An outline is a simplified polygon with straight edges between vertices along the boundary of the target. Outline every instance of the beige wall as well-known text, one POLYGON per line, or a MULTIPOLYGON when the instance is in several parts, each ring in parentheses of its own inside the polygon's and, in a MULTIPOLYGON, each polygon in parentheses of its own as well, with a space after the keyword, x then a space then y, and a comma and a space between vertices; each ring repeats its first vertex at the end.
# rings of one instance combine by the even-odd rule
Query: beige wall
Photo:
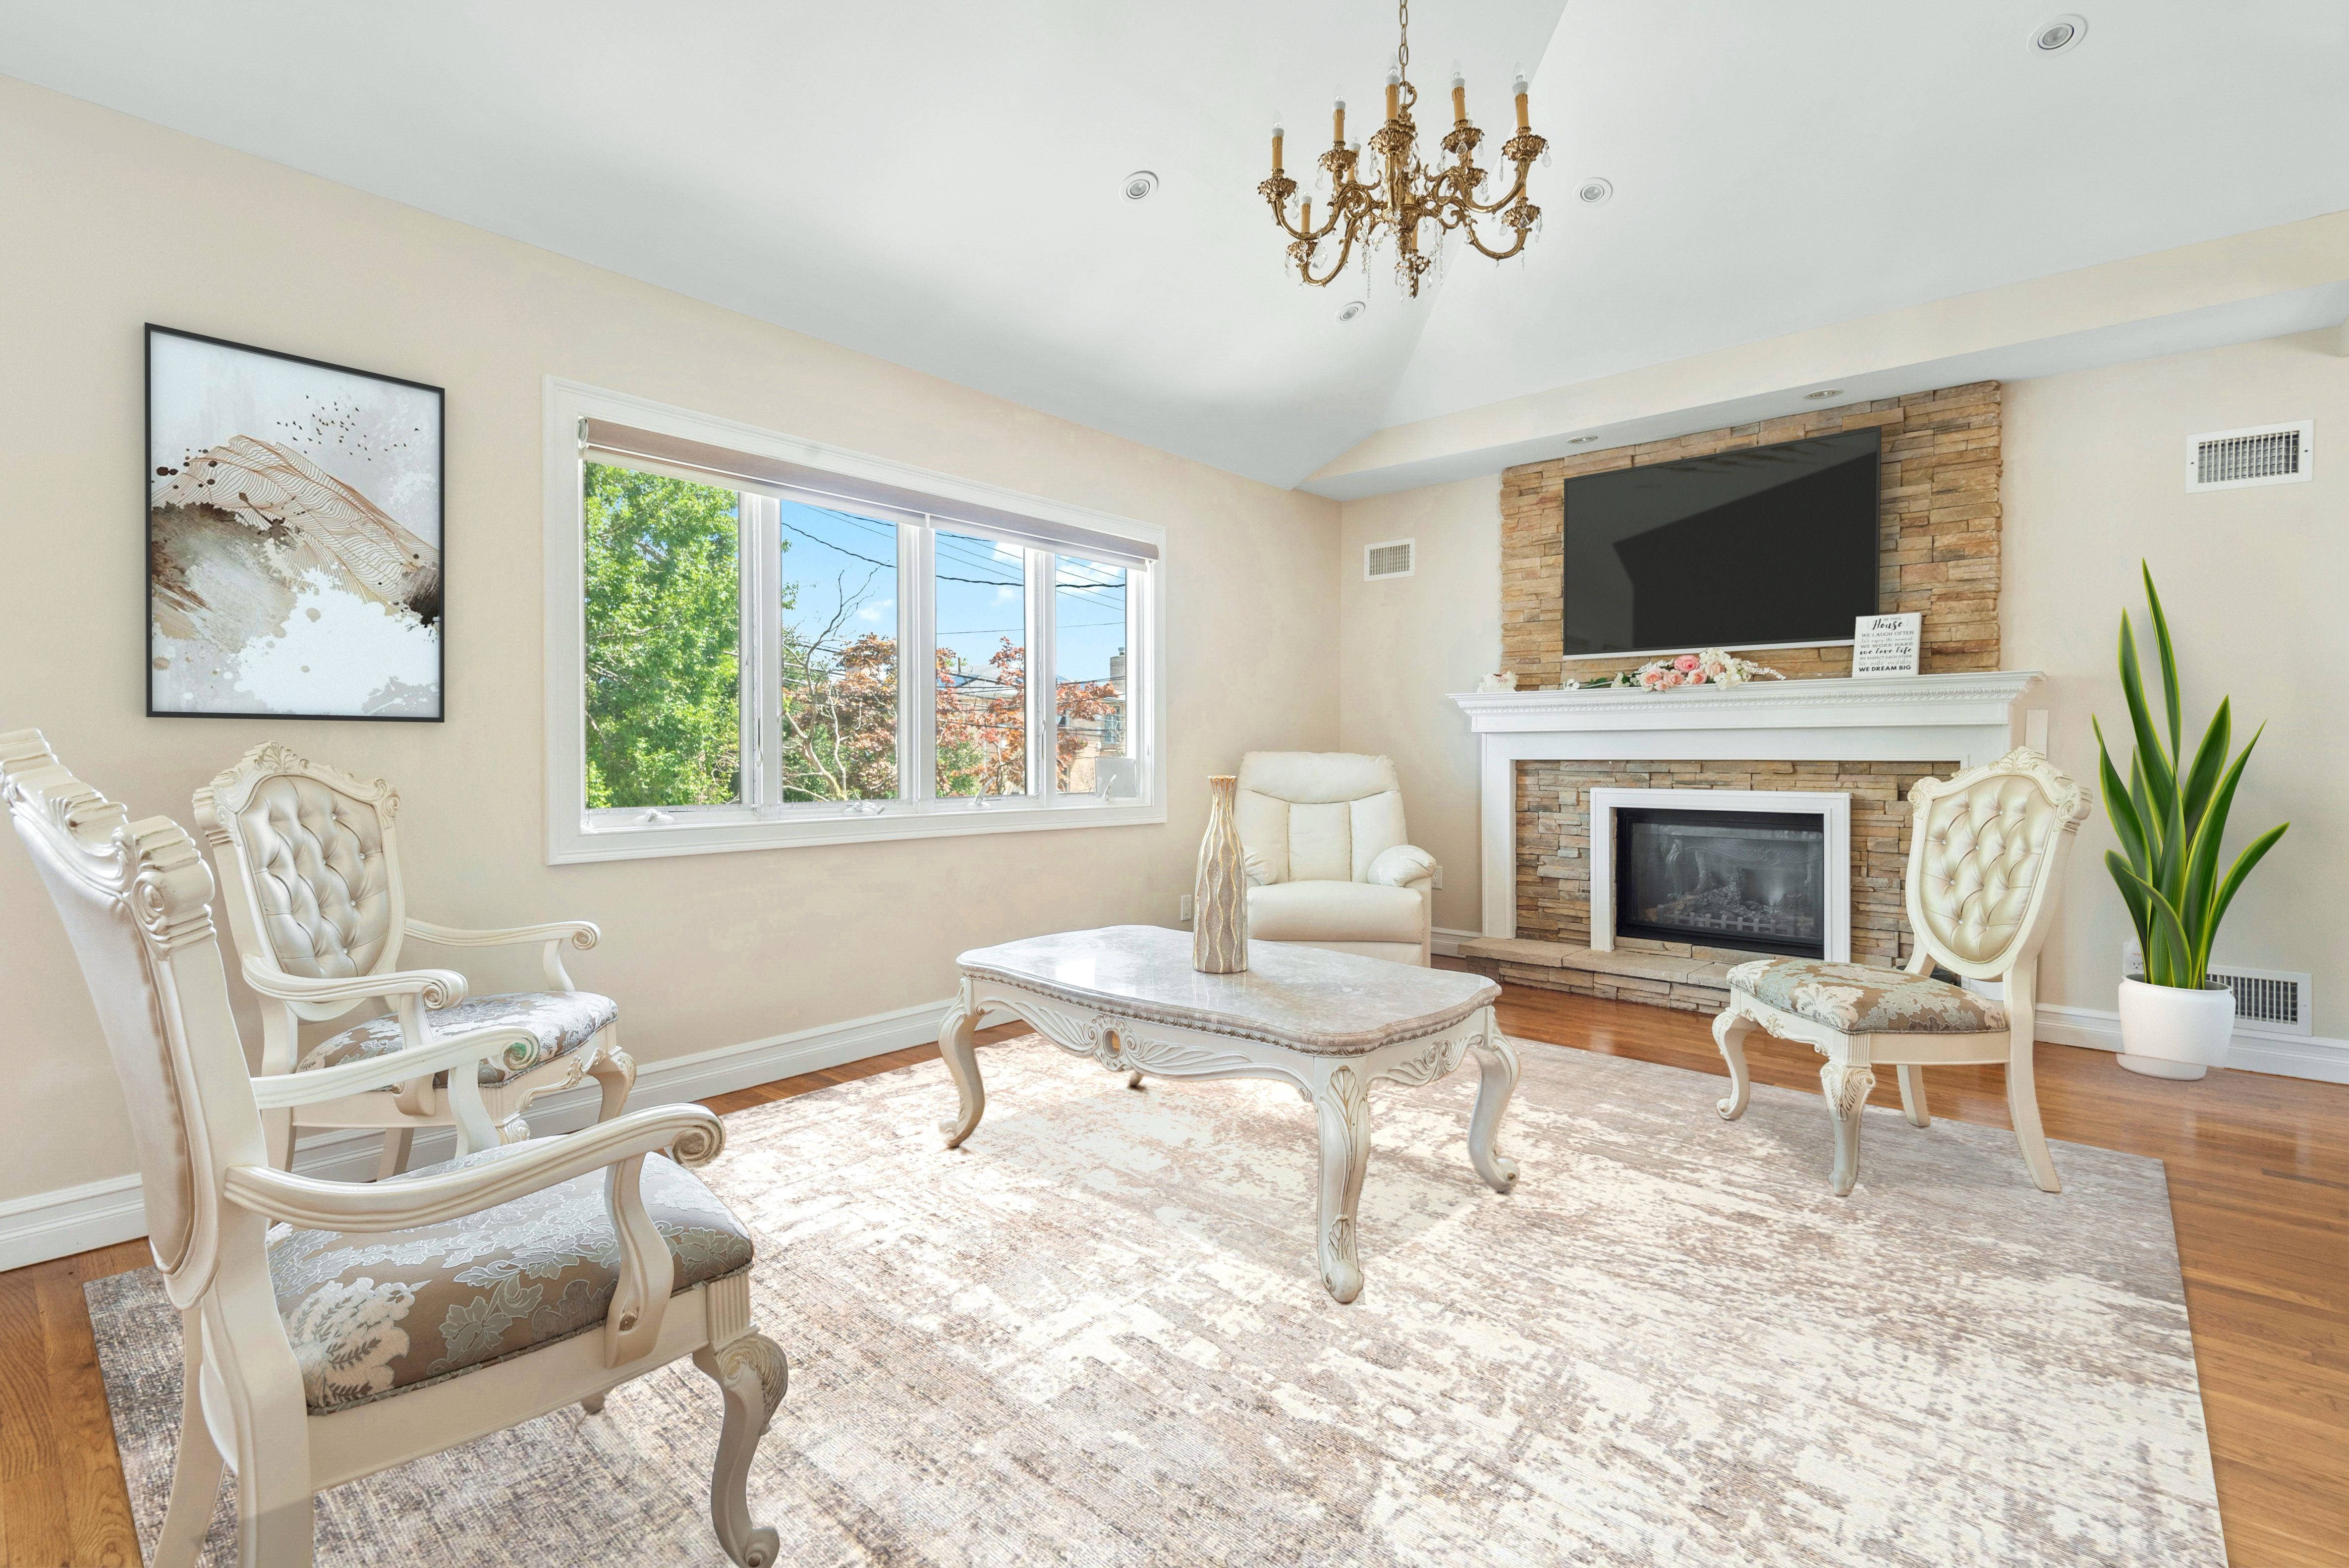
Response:
MULTIPOLYGON (((2325 331, 2006 385, 2003 559, 2001 626, 2005 666, 2046 670, 2049 684, 2023 705, 2048 708, 2054 759, 2083 780, 2095 777, 2089 714, 2124 715, 2112 656, 2118 613, 2139 601, 2135 562, 2147 558, 2165 593, 2188 687, 2189 719, 2232 694, 2239 734, 2270 724, 2237 801, 2233 843, 2280 820, 2294 826, 2233 907, 2219 954, 2237 964, 2313 974, 2319 1036, 2349 1037, 2349 907, 2336 894, 2349 847, 2349 463, 2325 459, 2326 443, 2349 431, 2349 366, 2340 332, 2325 331), (2184 444, 2197 433, 2297 418, 2315 419, 2320 459, 2310 483, 2199 494, 2183 491, 2184 444)), ((1345 503, 1340 733, 1348 749, 1391 752, 1404 765, 1412 832, 1446 865, 1438 923, 1471 931, 1480 924, 1475 850, 1478 808, 1474 737, 1443 694, 1462 689, 1499 649, 1497 476, 1345 503), (1422 552, 1418 577, 1384 585, 1360 583, 1361 544, 1416 533, 1422 552)), ((2084 829, 2042 982, 2044 1002, 2110 1012, 2127 923, 2101 860, 2113 841, 2099 811, 2084 829)))
MULTIPOLYGON (((957 950, 1026 934, 1123 921, 1173 922, 1206 819, 1202 776, 1233 768, 1245 748, 1336 744, 1336 503, 1265 487, 554 255, 0 77, 0 522, 8 541, 5 613, 0 619, 0 727, 42 727, 69 766, 140 813, 188 815, 191 792, 250 744, 269 738, 401 785, 411 908, 422 917, 479 926, 572 915, 603 922, 605 945, 573 961, 579 982, 621 1000, 631 1049, 646 1062, 944 998, 957 950), (774 851, 556 868, 543 865, 540 451, 543 377, 550 373, 1165 526, 1171 822, 1140 827, 774 851), (150 321, 443 385, 448 388, 449 679, 446 725, 150 719, 142 717, 141 323, 150 321)), ((0 1200, 126 1172, 132 1164, 117 1090, 68 948, 19 851, 0 846, 0 1019, 9 1089, 0 1111, 0 1200)))
POLYGON ((1499 480, 1496 475, 1346 502, 1339 574, 1340 678, 1338 712, 1340 744, 1348 750, 1392 755, 1399 767, 1412 840, 1435 856, 1444 872, 1444 886, 1434 894, 1436 926, 1475 933, 1481 924, 1476 745, 1464 715, 1445 696, 1475 689, 1479 676, 1499 668, 1500 536, 1498 527, 1499 480), (1363 581, 1362 552, 1367 544, 1405 538, 1416 539, 1414 575, 1379 582, 1363 581))
MULTIPOLYGON (((2349 435, 2349 361, 2329 330, 2009 385, 2007 407, 2004 642, 2009 666, 2047 671, 2048 687, 2026 700, 2050 710, 2052 756, 2075 776, 2093 779, 2095 752, 2089 715, 2127 727, 2114 657, 2119 612, 2131 606, 2145 634, 2137 560, 2148 562, 2163 595, 2183 675, 2189 748, 2219 699, 2230 696, 2239 743, 2263 721, 2268 727, 2235 800, 2229 853, 2251 834, 2287 819, 2294 825, 2233 904, 2217 954, 2240 965, 2313 973, 2317 1035, 2349 1037, 2349 906, 2339 894, 2349 850, 2349 469, 2325 445, 2349 435), (2303 418, 2316 420, 2315 477, 2304 483, 2191 494, 2182 489, 2186 442, 2199 433, 2303 418)), ((2111 1010, 2127 921, 2101 859, 2116 844, 2100 810, 2083 829, 2062 923, 2044 957, 2048 1000, 2111 1010)))

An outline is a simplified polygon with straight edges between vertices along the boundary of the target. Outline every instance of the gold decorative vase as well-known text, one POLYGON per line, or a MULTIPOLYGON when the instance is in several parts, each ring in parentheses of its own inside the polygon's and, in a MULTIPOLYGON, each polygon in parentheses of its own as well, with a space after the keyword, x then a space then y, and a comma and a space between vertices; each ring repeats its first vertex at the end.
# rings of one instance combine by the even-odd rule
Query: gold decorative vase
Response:
POLYGON ((1244 972, 1248 966, 1248 928, 1245 856, 1237 824, 1235 776, 1209 777, 1210 817, 1198 858, 1194 903, 1194 965, 1203 973, 1223 974, 1244 972))

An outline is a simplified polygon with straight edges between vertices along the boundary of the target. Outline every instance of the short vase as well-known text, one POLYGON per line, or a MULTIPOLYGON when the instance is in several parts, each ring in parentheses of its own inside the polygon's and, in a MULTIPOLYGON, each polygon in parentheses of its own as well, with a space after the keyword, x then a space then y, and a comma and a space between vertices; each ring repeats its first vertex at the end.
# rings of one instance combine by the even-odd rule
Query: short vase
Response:
POLYGON ((2146 1076, 2179 1080, 2201 1079, 2211 1066, 2225 1065, 2236 1017, 2230 987, 2211 985, 2199 991, 2150 985, 2127 976, 2121 982, 2118 1006, 2122 1047, 2117 1062, 2126 1069, 2146 1076))

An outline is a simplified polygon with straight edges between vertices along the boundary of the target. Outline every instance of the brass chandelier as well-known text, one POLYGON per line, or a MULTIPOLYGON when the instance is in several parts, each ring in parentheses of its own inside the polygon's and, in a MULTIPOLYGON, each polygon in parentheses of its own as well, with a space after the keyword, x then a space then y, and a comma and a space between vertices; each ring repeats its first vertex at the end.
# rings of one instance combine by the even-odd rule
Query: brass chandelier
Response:
POLYGON ((1498 262, 1523 253, 1542 214, 1526 196, 1529 169, 1547 144, 1528 127, 1527 83, 1521 73, 1513 83, 1517 129, 1500 151, 1516 168, 1509 189, 1489 201, 1477 199, 1490 177, 1474 160, 1485 134, 1467 119, 1464 81, 1456 70, 1451 84, 1454 125, 1440 145, 1453 161, 1431 169, 1419 156, 1413 119, 1417 90, 1409 80, 1408 0, 1397 5, 1401 40, 1385 86, 1386 120, 1369 140, 1377 172, 1367 181, 1361 175, 1361 147, 1346 142, 1344 99, 1333 105, 1333 145, 1317 160, 1329 188, 1326 216, 1315 226, 1312 196, 1306 196, 1293 222, 1288 204, 1299 187, 1283 172, 1283 126, 1273 126, 1272 174, 1257 188, 1290 242, 1286 254, 1305 283, 1324 287, 1339 275, 1359 245, 1366 261, 1384 231, 1392 231, 1397 248, 1397 281, 1415 298, 1423 273, 1436 261, 1444 233, 1456 230, 1479 253, 1498 262), (1483 220, 1497 216, 1495 242, 1511 234, 1504 249, 1488 245, 1479 229, 1483 220), (1325 272, 1315 268, 1332 235, 1336 243, 1325 272))

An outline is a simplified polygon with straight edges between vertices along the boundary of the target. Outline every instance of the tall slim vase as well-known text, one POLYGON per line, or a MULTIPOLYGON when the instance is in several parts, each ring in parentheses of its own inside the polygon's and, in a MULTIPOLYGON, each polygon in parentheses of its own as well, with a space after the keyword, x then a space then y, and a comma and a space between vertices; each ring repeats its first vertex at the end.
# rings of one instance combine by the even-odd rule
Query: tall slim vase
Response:
POLYGON ((1198 858, 1194 903, 1194 965, 1200 972, 1222 974, 1243 972, 1248 968, 1248 933, 1245 857, 1237 824, 1235 776, 1209 777, 1210 817, 1198 858))

